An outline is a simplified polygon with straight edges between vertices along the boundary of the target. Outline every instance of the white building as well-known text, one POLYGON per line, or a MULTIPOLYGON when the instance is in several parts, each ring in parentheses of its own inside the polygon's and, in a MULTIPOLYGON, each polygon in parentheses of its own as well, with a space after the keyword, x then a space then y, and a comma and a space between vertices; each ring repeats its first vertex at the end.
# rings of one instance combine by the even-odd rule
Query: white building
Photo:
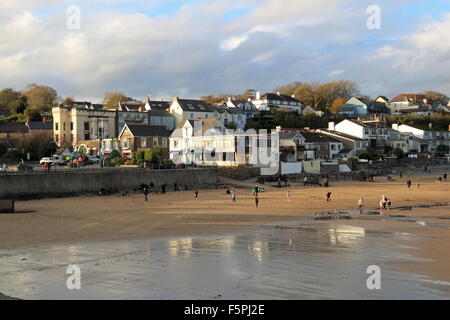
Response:
POLYGON ((256 98, 252 100, 252 102, 258 110, 263 111, 261 110, 267 111, 273 109, 282 109, 296 112, 301 114, 302 106, 302 102, 297 99, 293 96, 286 95, 279 92, 275 93, 267 93, 262 96, 257 91, 256 98))
POLYGON ((214 107, 201 100, 181 99, 179 97, 175 97, 172 102, 170 106, 170 113, 174 116, 175 120, 175 126, 177 127, 181 121, 186 120, 207 119, 215 117, 215 111, 216 111, 214 107))
POLYGON ((242 165, 260 167, 269 166, 272 164, 263 160, 271 161, 273 157, 279 163, 279 138, 273 137, 269 134, 264 135, 254 134, 250 135, 242 133, 237 133, 232 130, 227 130, 224 124, 219 119, 213 118, 208 119, 186 120, 182 120, 170 137, 170 158, 174 163, 179 164, 216 165, 217 166, 235 166, 242 165))
POLYGON ((403 134, 408 134, 413 136, 424 141, 423 145, 428 144, 428 150, 423 150, 426 148, 422 147, 422 152, 427 152, 425 151, 431 152, 436 151, 436 148, 440 145, 446 145, 450 147, 450 131, 440 131, 432 130, 431 124, 428 129, 415 127, 407 125, 403 125, 393 124, 392 127, 394 130, 398 131, 403 134))

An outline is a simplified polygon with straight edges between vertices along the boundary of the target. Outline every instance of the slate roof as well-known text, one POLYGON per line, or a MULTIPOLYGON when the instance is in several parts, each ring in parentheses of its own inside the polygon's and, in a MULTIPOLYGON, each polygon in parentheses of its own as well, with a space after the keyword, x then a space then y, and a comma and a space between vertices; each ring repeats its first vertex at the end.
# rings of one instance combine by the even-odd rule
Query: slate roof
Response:
POLYGON ((307 132, 300 132, 299 134, 303 136, 305 138, 305 142, 307 143, 311 143, 330 142, 336 142, 338 143, 342 141, 339 141, 339 140, 324 134, 319 133, 307 132))
POLYGON ((215 112, 214 107, 201 100, 177 99, 179 100, 177 100, 183 111, 200 112, 215 112))
POLYGON ((156 137, 154 136, 163 137, 169 137, 170 135, 169 131, 167 130, 165 126, 158 126, 150 125, 136 124, 126 123, 126 125, 134 137, 156 137))
POLYGON ((6 124, 0 125, 0 133, 27 133, 29 132, 29 128, 24 124, 16 123, 10 123, 6 124))
POLYGON ((292 102, 301 103, 301 101, 291 96, 285 94, 269 93, 265 93, 261 98, 262 100, 266 100, 283 101, 292 102))
POLYGON ((149 101, 150 108, 155 111, 160 110, 166 110, 170 108, 170 102, 166 101, 149 101))
POLYGON ((53 123, 51 122, 35 121, 31 121, 26 124, 30 130, 53 130, 53 123))

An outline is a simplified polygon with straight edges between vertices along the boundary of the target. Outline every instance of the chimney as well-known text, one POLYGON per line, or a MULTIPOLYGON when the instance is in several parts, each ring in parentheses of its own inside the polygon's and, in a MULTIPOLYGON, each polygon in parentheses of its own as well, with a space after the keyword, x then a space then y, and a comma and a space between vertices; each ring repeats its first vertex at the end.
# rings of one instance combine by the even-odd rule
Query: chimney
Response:
POLYGON ((230 97, 228 97, 228 102, 231 102, 232 100, 232 98, 230 97))
POLYGON ((150 104, 150 98, 148 95, 146 98, 146 104, 150 104))
POLYGON ((261 94, 258 90, 258 92, 256 92, 256 99, 259 100, 261 99, 261 94))
POLYGON ((328 125, 328 130, 333 131, 335 131, 335 122, 329 122, 328 125))
POLYGON ((172 101, 174 102, 178 102, 179 101, 179 97, 177 96, 173 98, 172 101))

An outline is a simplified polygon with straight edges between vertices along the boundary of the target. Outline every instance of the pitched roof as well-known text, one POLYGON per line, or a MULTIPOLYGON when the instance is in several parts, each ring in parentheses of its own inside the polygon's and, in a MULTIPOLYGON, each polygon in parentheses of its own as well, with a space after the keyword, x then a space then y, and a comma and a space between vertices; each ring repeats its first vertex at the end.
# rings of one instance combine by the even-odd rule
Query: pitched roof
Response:
POLYGON ((28 133, 29 131, 28 127, 24 124, 16 123, 10 123, 6 124, 0 125, 0 133, 28 133))
POLYGON ((282 101, 293 102, 301 103, 301 101, 291 96, 285 94, 271 93, 266 93, 260 98, 262 99, 264 98, 268 100, 282 101))
POLYGON ((400 94, 389 101, 391 102, 404 102, 408 101, 413 102, 424 102, 422 101, 426 99, 426 96, 422 94, 400 94))
POLYGON ((305 138, 305 142, 307 143, 324 142, 342 142, 339 140, 324 134, 311 132, 300 132, 299 134, 303 136, 305 138))
POLYGON ((149 104, 151 109, 156 111, 157 110, 166 110, 170 108, 170 102, 166 101, 148 101, 149 104))
POLYGON ((161 137, 169 137, 170 135, 169 131, 167 130, 165 126, 158 126, 150 125, 136 124, 126 123, 126 125, 123 130, 124 130, 127 126, 130 131, 134 137, 152 137, 156 136, 161 137))
POLYGON ((180 99, 177 99, 178 104, 180 105, 183 111, 200 112, 215 112, 214 107, 201 100, 180 99))
POLYGON ((223 124, 219 119, 215 118, 209 118, 207 119, 183 120, 179 122, 179 123, 174 131, 171 136, 173 138, 182 136, 182 130, 187 122, 194 128, 196 127, 196 123, 202 122, 201 123, 201 128, 203 133, 213 128, 216 124, 218 121, 223 127, 223 124))
POLYGON ((347 134, 331 130, 325 129, 321 129, 322 132, 326 132, 323 134, 327 134, 327 133, 335 135, 342 138, 357 141, 364 141, 364 139, 347 134))
POLYGON ((26 124, 30 130, 52 130, 53 128, 53 123, 51 122, 35 121, 31 121, 26 124))

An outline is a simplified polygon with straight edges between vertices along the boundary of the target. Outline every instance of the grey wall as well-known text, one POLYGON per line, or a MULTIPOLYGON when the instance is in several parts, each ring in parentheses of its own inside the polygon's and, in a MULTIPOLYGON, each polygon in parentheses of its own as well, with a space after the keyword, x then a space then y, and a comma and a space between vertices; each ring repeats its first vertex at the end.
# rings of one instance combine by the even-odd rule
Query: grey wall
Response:
POLYGON ((12 199, 59 196, 68 196, 82 193, 97 192, 102 188, 112 188, 116 190, 121 190, 125 188, 129 190, 134 188, 142 183, 149 184, 152 182, 159 187, 163 184, 166 184, 166 191, 173 191, 173 184, 176 183, 180 186, 188 185, 196 188, 209 187, 217 183, 217 174, 215 169, 191 169, 189 170, 169 170, 147 171, 141 170, 119 171, 112 171, 108 170, 104 171, 88 172, 79 171, 62 173, 38 174, 0 175, 0 199, 12 199))

